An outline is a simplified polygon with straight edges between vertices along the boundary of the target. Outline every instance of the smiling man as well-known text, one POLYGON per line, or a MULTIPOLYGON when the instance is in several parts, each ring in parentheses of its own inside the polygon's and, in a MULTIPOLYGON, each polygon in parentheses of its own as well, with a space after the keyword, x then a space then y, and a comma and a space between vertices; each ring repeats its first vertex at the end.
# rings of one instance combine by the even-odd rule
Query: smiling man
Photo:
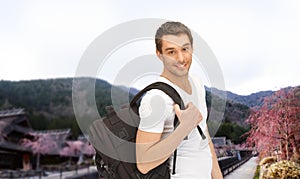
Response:
POLYGON ((189 70, 192 63, 193 45, 193 39, 190 31, 186 26, 179 22, 166 22, 159 27, 155 36, 156 50, 156 54, 163 64, 163 70, 157 81, 165 82, 173 87, 180 95, 186 105, 186 110, 181 110, 172 100, 168 95, 161 91, 156 89, 150 90, 143 98, 139 110, 140 117, 141 119, 136 139, 136 146, 137 167, 141 173, 146 173, 167 161, 170 165, 171 170, 173 166, 173 153, 177 148, 177 155, 175 173, 171 173, 171 178, 192 179, 221 179, 223 178, 219 167, 213 145, 210 139, 206 123, 207 113, 207 109, 205 99, 205 89, 200 79, 189 76, 189 70), (174 130, 173 123, 176 114, 180 123, 174 130), (202 138, 197 129, 197 125, 201 128, 207 138, 202 138))

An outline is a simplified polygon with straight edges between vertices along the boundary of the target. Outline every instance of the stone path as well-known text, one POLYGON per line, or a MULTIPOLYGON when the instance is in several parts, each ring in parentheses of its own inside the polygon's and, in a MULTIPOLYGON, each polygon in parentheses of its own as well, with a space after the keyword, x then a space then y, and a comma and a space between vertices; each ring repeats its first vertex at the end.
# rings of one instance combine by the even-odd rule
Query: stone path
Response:
POLYGON ((224 177, 224 179, 253 179, 256 170, 257 164, 257 157, 252 157, 252 158, 248 160, 248 161, 238 168, 234 170, 234 171, 224 177))

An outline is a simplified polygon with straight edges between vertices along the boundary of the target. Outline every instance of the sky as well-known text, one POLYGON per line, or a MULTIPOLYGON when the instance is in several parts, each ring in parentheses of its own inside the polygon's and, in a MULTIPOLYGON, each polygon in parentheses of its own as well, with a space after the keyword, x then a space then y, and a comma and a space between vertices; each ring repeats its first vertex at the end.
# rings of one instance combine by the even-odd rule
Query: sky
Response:
POLYGON ((300 0, 276 0, 248 1, 244 0, 182 1, 169 0, 163 1, 154 0, 150 1, 141 1, 137 0, 125 1, 103 0, 99 1, 59 0, 38 1, 28 0, 14 0, 10 1, 0 0, 0 80, 12 80, 12 81, 55 78, 74 77, 81 58, 84 52, 97 37, 109 29, 121 23, 144 18, 160 18, 182 22, 198 34, 208 45, 216 57, 222 71, 225 83, 225 89, 241 95, 248 95, 255 92, 267 90, 277 90, 284 87, 300 85, 300 52, 300 0))

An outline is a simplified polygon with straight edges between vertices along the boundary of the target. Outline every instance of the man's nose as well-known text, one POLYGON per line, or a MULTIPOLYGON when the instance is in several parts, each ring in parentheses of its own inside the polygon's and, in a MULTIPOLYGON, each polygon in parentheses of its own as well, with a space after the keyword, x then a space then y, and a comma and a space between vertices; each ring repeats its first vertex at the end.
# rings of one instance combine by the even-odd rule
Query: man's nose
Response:
POLYGON ((177 60, 179 63, 183 63, 184 61, 184 56, 182 52, 178 52, 177 60))

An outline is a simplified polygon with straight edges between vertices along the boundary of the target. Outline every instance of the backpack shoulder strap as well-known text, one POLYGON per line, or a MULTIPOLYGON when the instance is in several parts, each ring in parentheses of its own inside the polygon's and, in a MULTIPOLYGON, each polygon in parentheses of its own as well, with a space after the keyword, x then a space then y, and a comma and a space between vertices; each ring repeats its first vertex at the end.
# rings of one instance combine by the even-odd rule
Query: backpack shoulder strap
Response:
POLYGON ((166 83, 162 82, 156 82, 149 85, 142 90, 134 96, 135 97, 131 100, 130 105, 131 106, 135 105, 138 100, 148 91, 154 89, 158 89, 162 91, 168 95, 174 102, 180 106, 180 109, 184 109, 185 107, 183 102, 180 96, 176 90, 171 86, 166 83))
MULTIPOLYGON (((182 110, 185 109, 184 103, 178 92, 171 86, 169 84, 162 82, 156 82, 149 85, 143 89, 138 93, 137 93, 131 101, 130 104, 131 107, 135 106, 137 101, 148 91, 153 89, 157 89, 162 91, 170 97, 175 103, 176 104, 178 104, 182 110)), ((178 119, 176 115, 175 114, 174 124, 173 124, 175 128, 178 124, 178 119)))

